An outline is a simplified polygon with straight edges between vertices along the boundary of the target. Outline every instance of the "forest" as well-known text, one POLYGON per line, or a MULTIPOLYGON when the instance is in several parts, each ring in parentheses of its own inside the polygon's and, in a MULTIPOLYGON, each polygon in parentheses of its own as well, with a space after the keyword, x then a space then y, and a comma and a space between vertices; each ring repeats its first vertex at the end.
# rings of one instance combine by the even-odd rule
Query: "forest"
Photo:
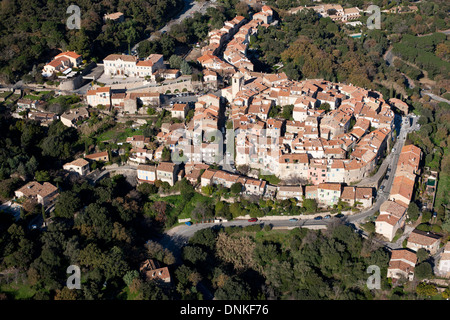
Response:
POLYGON ((183 0, 121 0, 117 1, 97 0, 77 2, 81 12, 81 29, 75 29, 71 30, 66 27, 66 21, 69 16, 66 11, 72 1, 16 0, 5 0, 1 2, 0 17, 0 82, 7 83, 15 82, 34 68, 40 69, 47 62, 51 60, 57 50, 72 50, 82 55, 85 60, 101 61, 107 54, 127 51, 128 44, 136 42, 145 38, 152 32, 159 29, 175 14, 181 9, 183 0), (123 12, 125 16, 125 22, 116 24, 110 21, 103 22, 103 15, 118 11, 123 12))

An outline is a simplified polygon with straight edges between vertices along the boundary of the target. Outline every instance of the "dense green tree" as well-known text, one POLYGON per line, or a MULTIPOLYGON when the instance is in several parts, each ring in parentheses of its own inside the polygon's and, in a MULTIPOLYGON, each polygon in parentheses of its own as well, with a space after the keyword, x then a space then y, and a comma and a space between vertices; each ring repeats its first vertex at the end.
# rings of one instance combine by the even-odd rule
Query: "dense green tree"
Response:
POLYGON ((67 218, 72 218, 74 217, 74 213, 80 209, 81 203, 80 199, 79 198, 74 192, 70 191, 65 191, 60 194, 57 199, 55 205, 55 214, 60 217, 67 218))
POLYGON ((427 279, 431 277, 433 273, 431 265, 427 262, 421 262, 423 263, 419 263, 415 268, 415 276, 419 279, 427 279))

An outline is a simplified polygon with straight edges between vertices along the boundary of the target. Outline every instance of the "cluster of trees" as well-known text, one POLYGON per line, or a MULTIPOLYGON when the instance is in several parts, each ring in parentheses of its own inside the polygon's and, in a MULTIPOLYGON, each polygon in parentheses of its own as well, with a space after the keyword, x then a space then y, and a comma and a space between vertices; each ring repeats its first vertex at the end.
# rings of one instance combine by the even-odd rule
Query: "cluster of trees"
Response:
POLYGON ((340 26, 328 18, 321 18, 312 10, 304 10, 294 15, 288 15, 282 18, 280 25, 267 28, 259 28, 257 36, 252 36, 250 40, 251 49, 258 53, 260 63, 255 64, 264 71, 273 71, 278 63, 282 62, 284 66, 281 70, 285 72, 290 78, 297 80, 308 78, 322 78, 333 81, 347 81, 359 86, 366 87, 373 86, 373 80, 375 79, 382 60, 382 49, 385 45, 380 39, 376 40, 378 35, 374 32, 363 40, 354 39, 347 36, 343 31, 340 26))
MULTIPOLYGON (((268 233, 271 227, 262 229, 261 225, 253 225, 244 228, 238 227, 228 227, 216 230, 208 229, 198 231, 189 241, 189 245, 184 247, 182 257, 185 264, 180 268, 190 276, 201 281, 203 285, 217 299, 371 299, 376 295, 366 288, 367 275, 366 270, 369 265, 377 265, 381 268, 382 289, 390 289, 386 278, 389 256, 387 251, 374 245, 371 241, 362 238, 346 225, 336 225, 324 232, 302 229, 297 229, 284 233, 277 233, 275 237, 268 233)), ((199 295, 198 282, 187 282, 177 277, 177 291, 183 299, 192 299, 192 291, 199 295)))
POLYGON ((148 258, 156 259, 167 265, 173 264, 175 260, 171 252, 154 242, 150 241, 143 245, 151 237, 157 235, 152 220, 142 215, 145 195, 137 191, 128 184, 123 176, 116 176, 112 178, 105 178, 94 187, 82 179, 75 182, 64 181, 61 185, 62 192, 57 199, 52 220, 45 230, 30 230, 28 223, 24 220, 13 221, 2 214, 0 246, 0 266, 2 270, 12 268, 25 275, 24 283, 34 294, 33 299, 106 299, 117 298, 127 290, 139 299, 167 297, 159 283, 148 283, 136 273, 141 262, 148 258), (81 267, 82 289, 69 291, 65 287, 67 276, 66 270, 68 265, 77 265, 81 267))
MULTIPOLYGON (((0 13, 0 82, 13 82, 32 70, 40 69, 46 61, 50 60, 56 49, 73 50, 82 55, 87 61, 91 58, 101 60, 108 54, 120 50, 125 50, 134 42, 144 38, 150 33, 160 28, 183 6, 183 0, 137 0, 127 1, 121 0, 113 2, 102 0, 85 1, 78 4, 81 11, 81 29, 69 30, 65 24, 69 16, 66 12, 68 4, 64 2, 55 2, 47 3, 44 7, 38 0, 26 1, 4 1, 0 13), (126 17, 124 23, 115 23, 111 21, 103 22, 103 14, 121 11, 126 17)), ((38 72, 34 72, 35 80, 42 80, 38 72)))
POLYGON ((448 79, 450 72, 450 63, 448 60, 449 55, 448 54, 449 48, 447 43, 445 43, 446 39, 446 35, 442 33, 435 33, 429 36, 419 37, 407 34, 403 36, 402 40, 399 42, 394 44, 393 49, 393 53, 405 60, 415 64, 421 69, 427 71, 429 78, 434 79, 438 74, 448 79))
MULTIPOLYGON (((78 134, 74 128, 69 128, 65 126, 59 121, 55 121, 48 127, 44 127, 40 126, 39 122, 21 119, 17 119, 5 117, 0 117, 0 129, 2 137, 0 141, 0 197, 5 198, 9 198, 17 186, 23 183, 22 178, 26 180, 33 179, 43 175, 48 175, 48 172, 53 170, 55 164, 61 164, 61 162, 71 157, 79 148, 77 144, 78 138, 78 134)), ((46 181, 46 179, 38 179, 42 181, 46 181)))
POLYGON ((414 112, 420 115, 419 122, 421 126, 419 130, 409 134, 407 142, 420 147, 425 156, 423 165, 439 172, 439 181, 435 200, 434 209, 438 214, 437 218, 447 226, 447 231, 450 232, 450 214, 448 209, 448 197, 445 196, 450 192, 450 177, 448 173, 450 169, 449 138, 448 134, 450 131, 449 121, 450 113, 450 106, 445 103, 431 103, 421 100, 417 100, 413 95, 411 103, 414 108, 414 112))

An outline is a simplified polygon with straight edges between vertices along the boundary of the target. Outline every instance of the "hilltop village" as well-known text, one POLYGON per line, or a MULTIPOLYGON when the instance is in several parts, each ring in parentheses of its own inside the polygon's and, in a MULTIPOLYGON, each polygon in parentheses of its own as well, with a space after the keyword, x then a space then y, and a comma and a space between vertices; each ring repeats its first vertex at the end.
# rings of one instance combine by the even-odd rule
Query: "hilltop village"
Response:
MULTIPOLYGON (((208 45, 201 48, 201 55, 197 60, 202 65, 205 81, 217 85, 219 77, 226 85, 214 93, 198 95, 197 101, 172 103, 168 106, 162 104, 164 94, 153 90, 126 89, 128 84, 120 85, 122 77, 143 78, 150 83, 160 78, 177 80, 181 75, 181 70, 167 68, 162 54, 152 54, 143 59, 131 55, 111 54, 103 59, 104 74, 116 80, 119 86, 95 85, 88 90, 83 99, 87 106, 69 110, 59 117, 66 126, 77 127, 77 122, 88 118, 90 108, 116 112, 120 116, 144 114, 146 107, 162 108, 170 112, 173 119, 179 119, 176 123, 164 123, 153 139, 134 135, 125 141, 132 146, 128 163, 136 166, 138 183, 153 183, 157 180, 168 182, 172 186, 184 177, 201 188, 210 185, 222 185, 228 188, 238 182, 242 187, 242 194, 281 199, 295 198, 300 204, 303 198, 316 200, 320 206, 331 207, 343 199, 364 208, 370 208, 375 197, 379 181, 360 187, 359 182, 373 175, 392 147, 396 138, 395 109, 407 115, 409 106, 397 99, 385 100, 381 93, 349 84, 337 83, 320 79, 290 80, 284 73, 268 74, 253 71, 254 67, 247 55, 250 37, 261 27, 277 24, 271 7, 264 6, 249 20, 240 15, 224 23, 222 28, 208 32, 208 45), (260 177, 275 177, 280 183, 272 184, 260 177), (171 153, 172 161, 163 156, 167 149, 171 153)), ((43 74, 49 76, 55 73, 71 75, 82 63, 82 57, 74 52, 65 52, 58 55, 43 68, 43 74)), ((411 190, 404 191, 404 185, 414 185, 415 176, 406 176, 393 182, 393 189, 406 198, 411 198, 411 190)), ((110 160, 106 151, 84 156, 89 160, 110 160)), ((37 108, 39 101, 22 101, 18 103, 20 110, 37 108)), ((87 163, 76 160, 66 166, 82 172, 87 163)), ((42 118, 50 121, 56 117, 46 113, 42 118)), ((414 160, 420 159, 420 152, 415 152, 414 160)), ((406 199, 401 205, 409 205, 406 199)), ((32 116, 39 118, 35 111, 32 116)))
MULTIPOLYGON (((0 299, 240 300, 345 299, 449 299, 450 255, 448 206, 445 197, 448 144, 446 77, 441 77, 448 58, 446 21, 435 3, 388 3, 383 8, 385 31, 368 28, 371 3, 331 4, 318 1, 290 3, 279 1, 156 1, 130 1, 84 3, 83 30, 67 31, 67 38, 76 35, 78 40, 58 37, 58 22, 42 23, 50 36, 41 55, 19 81, 17 69, 32 59, 16 59, 0 72, 9 79, 0 89, 0 193, 0 299), (73 290, 64 285, 67 265, 81 267, 82 290, 73 290), (411 57, 415 52, 426 52, 429 62, 411 57), (155 18, 165 10, 174 12, 156 22, 155 18), (430 21, 427 14, 436 11, 437 21, 430 21), (399 16, 408 17, 405 26, 399 16)), ((34 33, 37 24, 27 21, 19 26, 20 32, 34 33)), ((21 46, 12 46, 2 52, 10 55, 21 46)), ((31 52, 41 48, 33 44, 31 52)))

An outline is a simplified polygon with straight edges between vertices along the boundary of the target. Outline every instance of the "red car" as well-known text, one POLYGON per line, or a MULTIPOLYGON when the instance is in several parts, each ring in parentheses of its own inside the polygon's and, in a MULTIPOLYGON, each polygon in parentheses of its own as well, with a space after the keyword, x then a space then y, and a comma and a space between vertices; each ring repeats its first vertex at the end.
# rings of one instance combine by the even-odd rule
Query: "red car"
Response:
POLYGON ((250 218, 252 219, 248 219, 248 222, 255 222, 259 219, 255 218, 250 218))

